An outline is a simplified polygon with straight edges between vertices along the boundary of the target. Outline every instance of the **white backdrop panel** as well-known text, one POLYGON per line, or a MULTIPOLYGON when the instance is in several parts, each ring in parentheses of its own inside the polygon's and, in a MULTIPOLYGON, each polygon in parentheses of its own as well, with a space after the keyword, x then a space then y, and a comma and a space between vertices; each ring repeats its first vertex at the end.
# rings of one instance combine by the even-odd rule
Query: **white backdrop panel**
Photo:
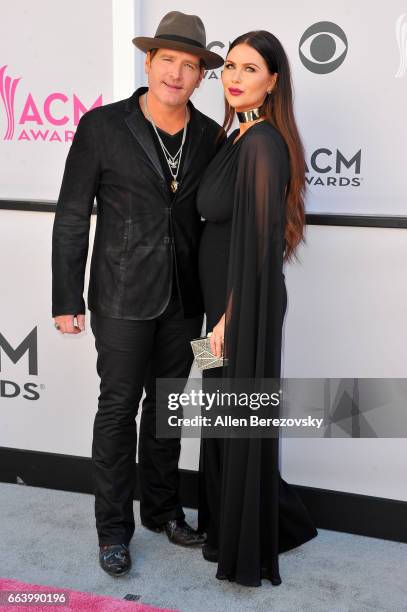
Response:
POLYGON ((94 104, 99 105, 111 102, 113 93, 112 24, 112 0, 71 0, 68 4, 47 0, 35 2, 20 0, 8 3, 2 14, 0 28, 0 96, 0 198, 8 199, 56 200, 66 156, 80 115, 94 104), (16 91, 12 97, 13 83, 16 91))

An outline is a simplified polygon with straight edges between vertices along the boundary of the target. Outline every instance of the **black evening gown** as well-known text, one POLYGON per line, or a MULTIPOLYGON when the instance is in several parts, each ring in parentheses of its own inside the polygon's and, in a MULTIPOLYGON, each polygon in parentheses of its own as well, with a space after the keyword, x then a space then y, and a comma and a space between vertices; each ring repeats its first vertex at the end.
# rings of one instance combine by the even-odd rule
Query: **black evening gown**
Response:
MULTIPOLYGON (((279 131, 264 120, 252 126, 233 144, 239 130, 233 131, 206 170, 200 185, 197 202, 199 212, 205 220, 200 249, 200 274, 207 320, 207 332, 211 330, 226 311, 224 356, 228 359, 227 367, 204 370, 204 386, 206 377, 249 378, 280 378, 282 328, 287 299, 283 271, 285 216, 285 192, 290 176, 288 149, 279 131)), ((263 577, 277 585, 281 583, 278 555, 311 539, 318 533, 302 501, 292 486, 282 479, 279 471, 278 438, 227 438, 222 439, 201 438, 198 528, 207 532, 209 546, 218 550, 217 578, 230 580, 246 586, 259 586, 263 577)))

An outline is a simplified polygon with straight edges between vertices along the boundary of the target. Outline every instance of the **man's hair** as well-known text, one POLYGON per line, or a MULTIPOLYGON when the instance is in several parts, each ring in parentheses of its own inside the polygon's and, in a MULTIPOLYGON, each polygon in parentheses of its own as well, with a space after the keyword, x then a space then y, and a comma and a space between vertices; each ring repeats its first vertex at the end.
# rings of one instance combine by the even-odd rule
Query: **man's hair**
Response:
MULTIPOLYGON (((158 48, 156 48, 150 50, 150 59, 152 60, 156 54, 158 50, 158 48)), ((201 57, 199 67, 201 69, 205 69, 206 71, 206 65, 203 59, 201 57)))

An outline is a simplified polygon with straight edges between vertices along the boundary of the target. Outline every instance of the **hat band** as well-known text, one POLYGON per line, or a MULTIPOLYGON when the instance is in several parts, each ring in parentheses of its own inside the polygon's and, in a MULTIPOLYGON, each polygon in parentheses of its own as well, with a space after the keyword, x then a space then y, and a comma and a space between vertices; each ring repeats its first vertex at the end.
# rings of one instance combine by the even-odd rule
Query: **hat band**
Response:
POLYGON ((197 41, 195 40, 180 36, 176 35, 167 35, 164 34, 160 35, 156 35, 155 38, 156 38, 178 42, 198 47, 202 49, 206 49, 206 47, 197 41))

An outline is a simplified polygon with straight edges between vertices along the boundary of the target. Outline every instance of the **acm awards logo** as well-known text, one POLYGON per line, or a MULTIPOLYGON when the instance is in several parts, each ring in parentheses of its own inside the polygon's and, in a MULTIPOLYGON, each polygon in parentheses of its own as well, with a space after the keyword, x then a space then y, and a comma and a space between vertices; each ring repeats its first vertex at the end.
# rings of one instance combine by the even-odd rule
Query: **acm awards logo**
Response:
MULTIPOLYGON (((338 69, 345 60, 348 49, 348 41, 345 33, 336 23, 325 21, 314 23, 304 31, 299 42, 299 56, 303 65, 311 72, 319 75, 331 73, 338 69)), ((308 185, 317 186, 333 187, 360 186, 361 182, 360 172, 361 168, 361 150, 347 157, 342 151, 321 147, 312 152, 309 162, 306 166, 306 180, 308 185)))
MULTIPOLYGON (((306 68, 315 74, 328 74, 338 69, 345 60, 348 49, 348 41, 345 33, 337 24, 330 22, 319 22, 310 26, 301 37, 299 44, 299 54, 301 61, 306 68)), ((310 158, 310 165, 306 169, 307 175, 306 180, 309 185, 340 186, 360 186, 362 178, 360 174, 361 164, 361 149, 352 156, 347 157, 339 150, 334 151, 327 148, 321 148, 314 151, 310 158), (353 176, 343 176, 343 170, 352 171, 353 176)), ((395 26, 395 34, 399 55, 399 65, 394 78, 403 78, 407 72, 407 13, 403 13, 397 18, 395 26)))
POLYGON ((7 74, 7 66, 5 65, 0 68, 0 123, 6 122, 6 128, 3 134, 3 140, 58 142, 71 142, 77 125, 82 114, 91 109, 102 105, 102 94, 100 94, 92 104, 87 106, 82 102, 78 95, 74 93, 69 96, 62 92, 51 92, 43 98, 36 97, 31 93, 22 93, 20 85, 21 77, 16 78, 7 74), (20 98, 22 104, 22 111, 17 114, 16 93, 20 98))
POLYGON ((353 156, 346 157, 340 150, 332 150, 328 148, 318 148, 311 154, 309 164, 306 164, 306 181, 308 185, 313 186, 338 187, 358 187, 361 183, 362 177, 360 177, 361 163, 361 150, 357 151, 353 156))
MULTIPOLYGON (((17 364, 27 353, 28 357, 28 374, 31 376, 38 376, 38 356, 37 327, 34 327, 28 335, 22 340, 18 346, 14 347, 10 344, 4 335, 0 332, 0 372, 2 371, 3 365, 3 356, 6 355, 13 364, 17 364)), ((18 383, 13 380, 0 379, 0 398, 14 398, 20 396, 28 400, 38 400, 40 396, 39 390, 45 387, 34 382, 18 383)))

